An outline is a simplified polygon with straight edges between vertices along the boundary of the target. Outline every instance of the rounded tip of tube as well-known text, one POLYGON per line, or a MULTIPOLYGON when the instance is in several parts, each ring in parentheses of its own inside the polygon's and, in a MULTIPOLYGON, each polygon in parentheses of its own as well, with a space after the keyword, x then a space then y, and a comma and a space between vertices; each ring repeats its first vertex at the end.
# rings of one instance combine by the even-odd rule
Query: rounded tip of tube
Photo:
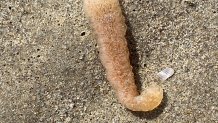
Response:
POLYGON ((135 97, 135 102, 136 102, 133 106, 132 108, 131 106, 131 110, 136 111, 150 111, 154 109, 160 105, 162 101, 163 97, 163 89, 161 87, 154 83, 153 83, 145 89, 139 96, 135 97))
POLYGON ((163 89, 161 87, 154 83, 153 83, 145 89, 141 94, 141 95, 134 97, 135 98, 131 101, 131 104, 129 104, 125 105, 128 106, 126 107, 133 111, 150 111, 154 109, 160 105, 162 101, 163 97, 163 89))
POLYGON ((144 104, 144 109, 141 110, 146 111, 150 111, 154 109, 160 105, 162 101, 163 97, 163 90, 159 85, 152 83, 154 84, 151 84, 148 88, 147 86, 146 90, 142 92, 142 97, 146 98, 144 99, 147 100, 144 104))

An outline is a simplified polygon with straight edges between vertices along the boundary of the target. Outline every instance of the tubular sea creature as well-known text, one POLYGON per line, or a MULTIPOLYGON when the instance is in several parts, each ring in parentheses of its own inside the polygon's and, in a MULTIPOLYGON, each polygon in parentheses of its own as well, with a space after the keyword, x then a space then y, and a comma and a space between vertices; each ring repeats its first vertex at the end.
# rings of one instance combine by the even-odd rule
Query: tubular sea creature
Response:
POLYGON ((134 75, 132 71, 132 67, 130 63, 129 55, 129 51, 127 46, 127 42, 125 37, 127 26, 126 28, 125 19, 122 13, 118 0, 84 0, 84 9, 88 18, 89 18, 92 26, 96 34, 97 38, 97 42, 99 46, 99 53, 100 59, 102 63, 106 70, 107 79, 110 83, 115 91, 118 98, 119 102, 129 109, 133 111, 150 111, 156 108, 161 102, 163 98, 163 89, 155 83, 151 83, 141 94, 138 93, 137 88, 135 84, 134 75))

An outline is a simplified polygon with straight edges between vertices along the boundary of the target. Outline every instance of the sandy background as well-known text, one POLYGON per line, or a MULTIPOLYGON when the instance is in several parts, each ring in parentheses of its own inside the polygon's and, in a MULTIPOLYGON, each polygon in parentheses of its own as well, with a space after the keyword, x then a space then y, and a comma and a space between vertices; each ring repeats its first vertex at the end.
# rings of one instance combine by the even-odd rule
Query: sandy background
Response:
POLYGON ((171 67, 176 71, 173 77, 164 82, 159 83, 164 87, 165 95, 163 102, 159 108, 152 112, 131 112, 118 103, 113 91, 105 77, 105 72, 99 60, 98 55, 97 47, 94 36, 82 9, 82 0, 0 0, 0 123, 37 123, 41 122, 46 123, 83 123, 87 122, 92 123, 147 123, 189 123, 205 123, 218 123, 218 10, 218 0, 124 0, 120 2, 127 21, 128 30, 127 37, 131 54, 131 60, 139 89, 142 90, 151 81, 155 79, 156 73, 166 67, 171 67))

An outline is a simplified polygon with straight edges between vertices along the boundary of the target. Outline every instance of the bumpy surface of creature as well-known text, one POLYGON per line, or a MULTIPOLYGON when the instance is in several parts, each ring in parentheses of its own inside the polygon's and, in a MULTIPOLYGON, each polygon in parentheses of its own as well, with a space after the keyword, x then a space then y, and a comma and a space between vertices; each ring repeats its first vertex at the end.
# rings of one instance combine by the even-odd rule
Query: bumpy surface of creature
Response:
POLYGON ((110 83, 114 89, 118 98, 119 102, 129 109, 135 111, 149 111, 154 109, 161 103, 163 96, 163 89, 155 83, 151 83, 141 94, 138 93, 137 88, 135 84, 134 75, 132 71, 132 67, 130 63, 129 55, 129 51, 127 46, 127 42, 125 37, 126 33, 126 28, 125 19, 122 13, 118 0, 84 0, 84 9, 88 18, 89 18, 92 26, 96 34, 97 38, 97 42, 99 46, 99 55, 102 63, 106 70, 107 79, 110 83))

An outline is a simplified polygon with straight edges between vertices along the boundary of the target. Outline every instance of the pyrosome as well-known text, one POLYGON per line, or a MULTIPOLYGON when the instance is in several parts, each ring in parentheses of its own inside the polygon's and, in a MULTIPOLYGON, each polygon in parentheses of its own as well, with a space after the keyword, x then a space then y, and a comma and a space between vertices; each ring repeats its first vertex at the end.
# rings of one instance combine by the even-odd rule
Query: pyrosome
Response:
POLYGON ((126 32, 126 28, 125 19, 122 13, 118 0, 84 0, 84 8, 86 15, 89 19, 97 38, 97 42, 99 47, 99 56, 102 63, 106 70, 106 75, 108 80, 115 91, 116 94, 120 103, 129 109, 133 111, 150 111, 156 108, 161 102, 163 98, 163 89, 153 81, 141 94, 138 93, 137 88, 135 84, 134 75, 132 71, 132 67, 130 63, 129 55, 129 51, 127 46, 127 42, 125 36, 126 32))

